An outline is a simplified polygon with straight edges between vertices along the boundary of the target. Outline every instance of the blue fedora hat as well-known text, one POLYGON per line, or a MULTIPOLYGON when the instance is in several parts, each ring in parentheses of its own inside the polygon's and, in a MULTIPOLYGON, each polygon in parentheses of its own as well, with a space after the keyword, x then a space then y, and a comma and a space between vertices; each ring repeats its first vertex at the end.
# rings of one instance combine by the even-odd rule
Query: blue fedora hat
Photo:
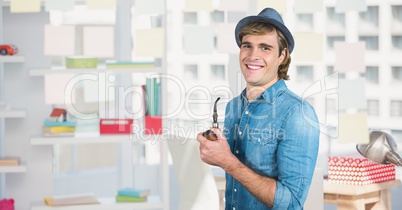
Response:
POLYGON ((275 9, 271 8, 266 8, 260 12, 257 16, 248 16, 240 20, 237 25, 235 29, 235 37, 237 45, 240 47, 241 43, 241 41, 238 36, 240 31, 244 26, 250 22, 255 21, 260 21, 268 23, 274 26, 280 31, 281 31, 287 40, 287 41, 289 45, 289 49, 290 53, 293 51, 294 45, 294 40, 292 34, 284 24, 283 20, 281 16, 275 9))

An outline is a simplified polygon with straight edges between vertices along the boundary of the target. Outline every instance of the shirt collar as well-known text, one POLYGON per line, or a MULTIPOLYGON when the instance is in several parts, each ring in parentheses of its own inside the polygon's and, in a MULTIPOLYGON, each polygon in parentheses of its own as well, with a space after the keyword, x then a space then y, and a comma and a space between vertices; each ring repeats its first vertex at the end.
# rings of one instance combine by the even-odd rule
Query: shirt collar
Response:
MULTIPOLYGON (((279 79, 277 82, 270 87, 265 90, 256 100, 264 100, 268 102, 269 103, 273 103, 276 99, 287 87, 283 79, 279 79)), ((241 94, 241 97, 243 101, 248 101, 246 95, 246 89, 244 89, 241 94)))

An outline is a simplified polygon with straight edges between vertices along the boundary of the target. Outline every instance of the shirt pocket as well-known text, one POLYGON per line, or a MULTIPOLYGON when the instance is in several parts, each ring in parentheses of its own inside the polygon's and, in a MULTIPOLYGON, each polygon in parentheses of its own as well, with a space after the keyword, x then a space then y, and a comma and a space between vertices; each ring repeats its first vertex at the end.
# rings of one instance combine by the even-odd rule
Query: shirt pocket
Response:
POLYGON ((249 138, 247 139, 253 143, 258 145, 265 146, 268 144, 275 144, 275 132, 271 130, 263 129, 252 129, 249 133, 249 138))

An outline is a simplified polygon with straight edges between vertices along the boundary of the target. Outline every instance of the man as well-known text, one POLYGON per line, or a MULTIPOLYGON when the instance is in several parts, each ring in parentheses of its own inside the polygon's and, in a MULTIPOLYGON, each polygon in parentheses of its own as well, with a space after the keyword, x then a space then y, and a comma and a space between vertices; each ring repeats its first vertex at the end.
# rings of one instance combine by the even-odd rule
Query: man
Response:
POLYGON ((284 24, 282 19, 278 12, 271 8, 266 8, 256 16, 244 17, 237 25, 235 31, 236 41, 240 49, 239 58, 241 70, 247 84, 245 90, 238 96, 230 101, 227 106, 223 132, 219 129, 211 128, 218 136, 218 141, 210 141, 203 137, 201 133, 196 137, 200 144, 200 155, 202 160, 209 164, 218 166, 224 169, 226 173, 226 210, 293 209, 302 209, 310 186, 317 158, 319 142, 319 128, 316 115, 312 106, 288 89, 284 81, 290 78, 287 73, 291 58, 290 54, 294 47, 294 41, 291 33, 284 24))

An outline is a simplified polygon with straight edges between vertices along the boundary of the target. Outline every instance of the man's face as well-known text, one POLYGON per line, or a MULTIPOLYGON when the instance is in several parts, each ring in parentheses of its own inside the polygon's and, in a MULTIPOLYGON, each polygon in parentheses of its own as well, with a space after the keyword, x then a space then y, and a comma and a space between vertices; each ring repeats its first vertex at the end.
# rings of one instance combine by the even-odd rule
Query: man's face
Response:
POLYGON ((264 90, 274 84, 279 78, 277 73, 279 65, 281 64, 285 57, 284 51, 279 55, 278 35, 276 31, 275 31, 262 35, 247 35, 243 37, 239 56, 241 70, 244 77, 247 83, 247 88, 262 88, 264 90))

